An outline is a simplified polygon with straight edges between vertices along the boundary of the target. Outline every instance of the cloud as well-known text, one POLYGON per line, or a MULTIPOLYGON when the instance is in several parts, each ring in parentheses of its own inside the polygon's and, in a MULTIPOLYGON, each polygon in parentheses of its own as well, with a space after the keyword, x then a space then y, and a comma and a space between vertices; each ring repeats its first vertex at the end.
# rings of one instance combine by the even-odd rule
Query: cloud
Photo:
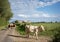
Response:
POLYGON ((19 17, 27 18, 31 17, 35 18, 42 17, 57 17, 53 15, 52 16, 48 14, 47 14, 44 12, 40 13, 42 12, 34 12, 37 10, 34 10, 38 7, 43 7, 47 6, 52 5, 60 1, 60 0, 50 0, 52 1, 46 0, 41 1, 37 0, 16 0, 18 1, 15 0, 11 1, 13 0, 9 0, 11 3, 13 12, 15 13, 13 14, 18 14, 19 17))
POLYGON ((13 17, 10 19, 14 20, 18 18, 13 17))
MULTIPOLYGON (((32 11, 32 12, 38 7, 43 7, 47 6, 52 5, 60 1, 60 0, 50 0, 52 1, 46 0, 42 1, 36 0, 9 0, 9 1, 11 5, 12 10, 14 14, 19 14, 27 12, 28 14, 28 12, 31 13, 30 11, 32 11)), ((35 14, 34 12, 33 14, 35 14)), ((25 17, 26 17, 26 16, 25 15, 25 17)))
POLYGON ((46 0, 45 1, 45 2, 40 1, 38 4, 38 6, 42 7, 52 5, 60 1, 60 0, 53 0, 50 2, 46 0))
POLYGON ((19 17, 24 18, 28 18, 26 19, 33 18, 39 18, 43 17, 44 19, 44 17, 46 18, 50 18, 54 17, 52 18, 59 17, 55 15, 51 15, 46 13, 38 13, 40 14, 36 13, 38 14, 27 14, 29 15, 25 14, 18 14, 19 17))
POLYGON ((29 15, 25 14, 18 14, 19 17, 24 18, 38 18, 39 16, 39 14, 30 14, 32 15, 28 14, 29 15))
POLYGON ((43 14, 41 15, 44 17, 59 17, 55 15, 43 14))
POLYGON ((32 14, 32 17, 36 18, 40 17, 40 14, 32 14))
POLYGON ((42 14, 35 14, 31 16, 36 18, 43 17, 48 18, 53 17, 59 17, 55 15, 51 15, 44 13, 40 13, 42 14))
POLYGON ((8 1, 12 3, 11 4, 13 8, 11 9, 16 8, 14 9, 18 8, 16 9, 20 8, 18 9, 23 10, 25 9, 26 10, 30 9, 29 10, 31 9, 32 10, 38 7, 42 7, 52 5, 58 2, 60 2, 60 0, 52 0, 50 1, 46 0, 42 1, 36 0, 16 0, 18 1, 14 0, 13 1, 11 0, 8 1))
POLYGON ((19 17, 26 18, 31 17, 28 15, 22 14, 18 14, 19 17))
POLYGON ((59 17, 57 15, 55 15, 54 14, 52 15, 53 14, 45 13, 45 12, 38 11, 36 10, 37 7, 42 7, 42 8, 46 6, 49 6, 54 4, 58 2, 60 2, 60 0, 51 0, 51 1, 50 0, 44 0, 42 1, 42 0, 39 1, 39 0, 9 0, 10 4, 11 4, 11 7, 14 14, 14 17, 12 19, 22 19, 22 18, 25 19, 26 17, 27 19, 33 19, 33 18, 36 19, 37 17, 38 19, 42 17, 44 18, 50 18, 53 17, 54 18, 54 17, 59 17), (16 17, 14 18, 14 17, 16 17), (20 17, 20 18, 19 18, 20 17))

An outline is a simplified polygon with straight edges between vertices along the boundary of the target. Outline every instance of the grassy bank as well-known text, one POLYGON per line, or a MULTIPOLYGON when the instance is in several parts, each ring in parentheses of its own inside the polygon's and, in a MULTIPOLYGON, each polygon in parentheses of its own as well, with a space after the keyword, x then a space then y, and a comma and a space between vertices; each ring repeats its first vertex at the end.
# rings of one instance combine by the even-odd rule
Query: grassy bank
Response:
POLYGON ((0 24, 0 30, 5 29, 7 26, 8 22, 6 21, 2 21, 1 19, 0 24))
POLYGON ((6 26, 1 26, 0 29, 1 30, 5 29, 6 26))

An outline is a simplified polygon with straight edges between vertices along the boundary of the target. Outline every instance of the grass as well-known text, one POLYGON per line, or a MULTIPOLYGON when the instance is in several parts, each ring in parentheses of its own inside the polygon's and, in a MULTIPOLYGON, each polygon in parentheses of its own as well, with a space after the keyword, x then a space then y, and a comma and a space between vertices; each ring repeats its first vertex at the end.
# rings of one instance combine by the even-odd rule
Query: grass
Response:
POLYGON ((37 26, 43 25, 44 26, 46 31, 38 33, 41 35, 51 36, 55 34, 56 34, 56 30, 54 29, 59 28, 60 28, 60 23, 37 23, 39 24, 35 23, 32 25, 39 25, 37 26))
POLYGON ((5 29, 6 29, 8 23, 4 22, 6 23, 0 23, 0 30, 5 29))
POLYGON ((0 30, 5 29, 6 26, 0 26, 0 30))
MULTIPOLYGON (((56 31, 57 27, 59 30, 60 26, 60 23, 31 23, 31 25, 37 25, 38 26, 43 25, 45 27, 45 31, 43 32, 39 32, 39 35, 50 36, 52 36, 57 33, 57 29, 56 31)), ((17 27, 17 32, 18 30, 20 34, 23 35, 25 34, 25 31, 21 29, 23 28, 21 27, 17 27)))
POLYGON ((8 21, 5 21, 0 18, 0 30, 2 29, 6 29, 5 28, 8 23, 8 21))

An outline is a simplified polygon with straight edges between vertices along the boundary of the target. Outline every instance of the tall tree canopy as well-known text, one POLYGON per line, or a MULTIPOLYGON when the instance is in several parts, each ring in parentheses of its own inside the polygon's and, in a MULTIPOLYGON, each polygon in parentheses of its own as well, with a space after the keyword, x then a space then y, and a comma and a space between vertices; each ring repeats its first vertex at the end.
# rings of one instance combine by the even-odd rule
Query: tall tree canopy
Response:
POLYGON ((8 0, 0 0, 0 25, 8 22, 13 15, 10 8, 10 2, 9 4, 8 0))

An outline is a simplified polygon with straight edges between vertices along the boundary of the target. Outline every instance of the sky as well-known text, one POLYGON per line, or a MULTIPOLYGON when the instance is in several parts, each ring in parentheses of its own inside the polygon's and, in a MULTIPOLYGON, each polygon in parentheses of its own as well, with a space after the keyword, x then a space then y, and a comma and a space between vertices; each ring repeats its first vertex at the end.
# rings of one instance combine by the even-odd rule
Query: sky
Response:
POLYGON ((60 0, 9 0, 11 8, 13 15, 13 16, 10 21, 21 20, 28 20, 34 22, 39 22, 43 21, 48 22, 52 21, 55 22, 56 21, 60 22, 60 0))

